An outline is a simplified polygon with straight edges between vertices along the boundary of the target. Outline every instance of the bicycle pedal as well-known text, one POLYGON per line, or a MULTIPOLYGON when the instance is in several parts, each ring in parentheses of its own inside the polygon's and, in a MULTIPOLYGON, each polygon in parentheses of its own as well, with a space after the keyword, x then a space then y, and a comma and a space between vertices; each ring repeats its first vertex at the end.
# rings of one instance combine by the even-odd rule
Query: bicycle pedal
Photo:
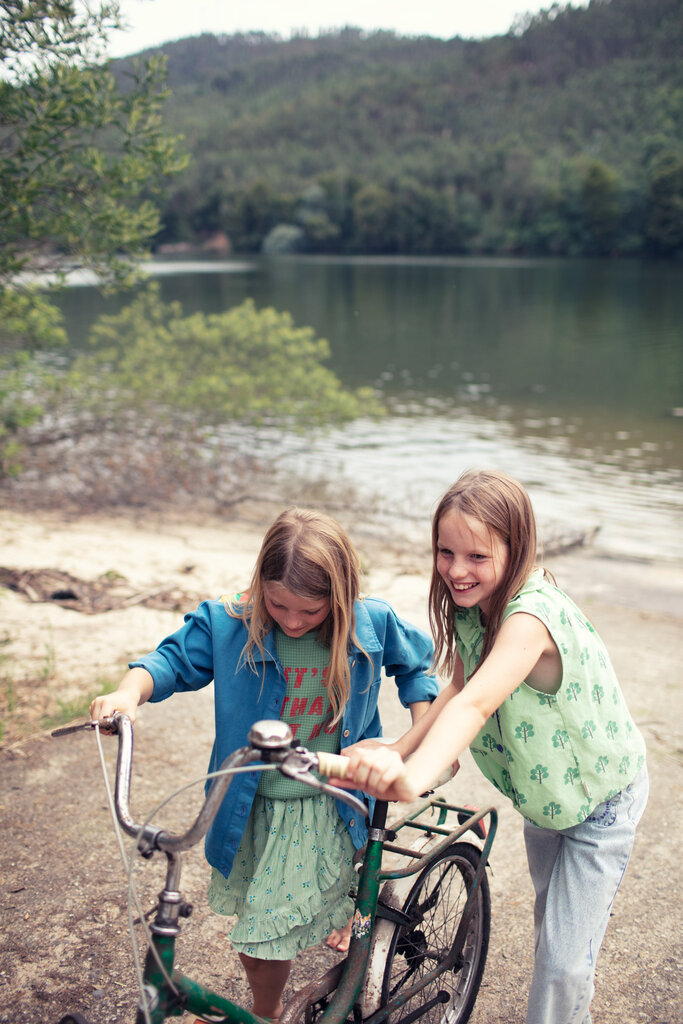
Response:
MULTIPOLYGON (((471 825, 470 829, 481 841, 485 841, 488 833, 485 825, 482 819, 471 825)), ((465 824, 470 816, 480 809, 470 805, 465 805, 465 811, 458 812, 457 818, 460 825, 465 824), (466 811, 472 812, 469 815, 466 811)))

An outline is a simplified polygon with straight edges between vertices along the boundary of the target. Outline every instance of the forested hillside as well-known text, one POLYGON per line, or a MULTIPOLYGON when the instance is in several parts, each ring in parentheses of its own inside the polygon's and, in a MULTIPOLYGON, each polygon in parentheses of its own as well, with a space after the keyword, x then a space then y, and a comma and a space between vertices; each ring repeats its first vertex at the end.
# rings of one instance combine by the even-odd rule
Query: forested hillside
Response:
POLYGON ((675 256, 683 251, 683 8, 680 0, 592 0, 587 8, 558 7, 520 21, 507 36, 481 41, 404 38, 386 32, 367 35, 353 28, 316 38, 298 37, 285 41, 259 34, 224 37, 204 35, 165 46, 171 95, 164 111, 168 129, 183 133, 193 160, 185 173, 173 181, 162 201, 163 230, 156 243, 201 242, 223 231, 236 251, 307 251, 345 253, 517 253, 675 256))

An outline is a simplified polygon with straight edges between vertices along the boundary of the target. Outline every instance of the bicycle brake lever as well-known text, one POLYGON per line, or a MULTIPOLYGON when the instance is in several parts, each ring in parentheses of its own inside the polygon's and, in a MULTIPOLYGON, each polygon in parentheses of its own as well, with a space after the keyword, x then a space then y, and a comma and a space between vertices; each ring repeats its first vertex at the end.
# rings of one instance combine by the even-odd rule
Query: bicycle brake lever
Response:
POLYGON ((365 818, 369 818, 369 810, 367 805, 354 796, 347 790, 335 787, 327 783, 320 782, 318 786, 319 789, 331 796, 344 802, 365 818))
POLYGON ((278 765, 281 771, 290 778, 298 780, 335 798, 343 801, 359 814, 366 818, 369 818, 369 810, 365 804, 348 791, 330 785, 311 775, 311 769, 317 768, 317 757, 311 752, 302 748, 293 748, 278 765))
POLYGON ((84 723, 57 728, 50 733, 51 737, 57 737, 73 733, 82 730, 94 728, 96 723, 93 721, 89 721, 84 723))
POLYGON ((56 729, 51 731, 51 737, 58 737, 69 734, 88 729, 94 729, 98 727, 105 732, 113 731, 114 716, 113 715, 101 720, 90 720, 83 723, 62 727, 56 729))

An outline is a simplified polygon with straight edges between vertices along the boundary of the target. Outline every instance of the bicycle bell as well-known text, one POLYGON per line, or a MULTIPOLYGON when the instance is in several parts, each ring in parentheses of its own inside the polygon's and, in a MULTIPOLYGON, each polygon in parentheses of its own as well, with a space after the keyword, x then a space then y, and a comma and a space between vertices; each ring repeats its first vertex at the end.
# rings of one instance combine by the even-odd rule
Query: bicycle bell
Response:
POLYGON ((248 735, 248 739, 251 745, 257 749, 268 750, 278 749, 291 746, 293 739, 293 734, 289 726, 284 722, 277 720, 260 720, 253 724, 248 735))

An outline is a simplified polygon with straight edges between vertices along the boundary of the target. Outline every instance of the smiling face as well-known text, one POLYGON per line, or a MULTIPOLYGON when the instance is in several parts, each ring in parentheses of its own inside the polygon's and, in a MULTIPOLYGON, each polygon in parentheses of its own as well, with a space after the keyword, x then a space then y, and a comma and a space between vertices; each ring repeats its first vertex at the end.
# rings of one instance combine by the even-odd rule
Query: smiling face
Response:
POLYGON ((455 510, 444 512, 438 523, 436 565, 437 571, 445 583, 456 605, 463 608, 471 608, 478 604, 483 614, 488 615, 492 596, 503 580, 509 557, 508 547, 496 532, 480 521, 455 510))
POLYGON ((331 606, 329 598, 312 598, 300 597, 279 583, 270 581, 263 584, 264 601, 269 616, 283 631, 289 637, 299 637, 321 625, 328 616, 331 606))

